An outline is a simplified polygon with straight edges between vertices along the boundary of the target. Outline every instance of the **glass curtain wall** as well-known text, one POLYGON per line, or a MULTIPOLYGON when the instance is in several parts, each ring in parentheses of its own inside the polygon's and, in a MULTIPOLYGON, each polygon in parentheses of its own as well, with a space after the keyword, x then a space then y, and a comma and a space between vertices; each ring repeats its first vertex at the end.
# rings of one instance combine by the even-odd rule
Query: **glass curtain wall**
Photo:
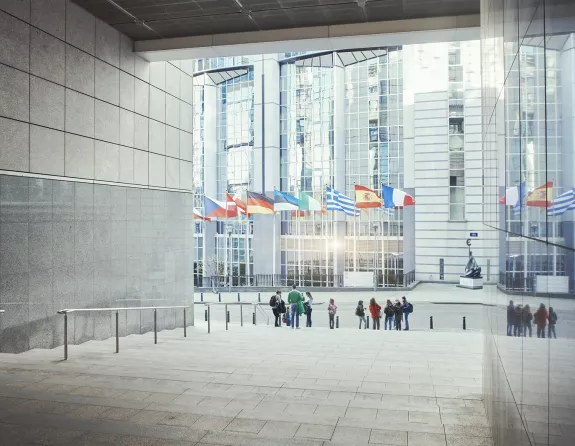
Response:
MULTIPOLYGON (((204 215, 204 85, 194 85, 193 90, 193 175, 192 179, 194 187, 194 208, 202 215, 204 215)), ((204 241, 203 236, 204 222, 195 218, 194 223, 194 285, 199 287, 202 283, 203 269, 203 253, 204 241)))
MULTIPOLYGON (((333 53, 317 59, 318 65, 320 60, 324 66, 307 66, 315 63, 313 56, 301 60, 293 59, 283 62, 280 69, 280 160, 281 190, 295 196, 301 192, 308 194, 320 202, 324 200, 326 185, 332 184, 333 172, 333 120, 334 114, 333 91, 333 53)), ((305 212, 299 213, 281 212, 281 274, 288 284, 296 283, 301 286, 333 286, 333 226, 332 213, 318 212, 305 212)))
POLYGON ((574 300, 575 208, 572 204, 575 166, 575 2, 568 0, 541 0, 525 1, 483 0, 481 6, 483 109, 483 163, 498 166, 498 179, 484 178, 483 212, 485 229, 500 233, 500 286, 506 293, 490 288, 486 289, 486 302, 484 365, 484 391, 486 411, 491 424, 495 446, 512 445, 575 444, 575 385, 572 378, 574 355, 569 347, 575 337, 574 300), (505 204, 493 197, 512 197, 515 190, 515 197, 505 204))
MULTIPOLYGON (((382 184, 402 189, 403 185, 403 72, 401 48, 388 48, 385 54, 345 67, 346 183, 346 194, 355 199, 355 185, 362 185, 381 193, 382 184)), ((370 209, 362 211, 360 217, 347 217, 347 233, 345 241, 345 271, 373 271, 377 273, 379 286, 394 286, 403 284, 403 210, 370 209)))
MULTIPOLYGON (((250 67, 247 73, 234 77, 219 84, 217 88, 217 181, 218 199, 225 202, 227 193, 245 201, 248 190, 253 189, 254 101, 254 86, 253 71, 250 67)), ((253 269, 253 258, 250 241, 252 230, 252 222, 245 218, 238 217, 238 219, 229 219, 219 222, 216 240, 216 252, 217 264, 223 265, 223 274, 226 278, 225 282, 233 286, 245 285, 247 272, 246 262, 249 262, 250 276, 253 269), (246 258, 246 245, 249 253, 246 258)))

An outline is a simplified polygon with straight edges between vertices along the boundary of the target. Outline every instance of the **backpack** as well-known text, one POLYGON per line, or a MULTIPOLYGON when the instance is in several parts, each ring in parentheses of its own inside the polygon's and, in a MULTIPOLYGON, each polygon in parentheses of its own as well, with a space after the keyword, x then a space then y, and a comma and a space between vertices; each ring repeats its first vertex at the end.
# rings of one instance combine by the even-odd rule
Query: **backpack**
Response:
POLYGON ((413 305, 409 302, 408 304, 407 313, 413 313, 413 305))
POLYGON ((362 317, 365 316, 365 311, 362 305, 358 305, 355 312, 356 316, 362 317))
POLYGON ((275 307, 276 305, 276 299, 275 295, 271 297, 269 303, 270 307, 275 307))
POLYGON ((284 300, 280 301, 280 313, 286 313, 286 306, 284 301, 282 301, 284 300))

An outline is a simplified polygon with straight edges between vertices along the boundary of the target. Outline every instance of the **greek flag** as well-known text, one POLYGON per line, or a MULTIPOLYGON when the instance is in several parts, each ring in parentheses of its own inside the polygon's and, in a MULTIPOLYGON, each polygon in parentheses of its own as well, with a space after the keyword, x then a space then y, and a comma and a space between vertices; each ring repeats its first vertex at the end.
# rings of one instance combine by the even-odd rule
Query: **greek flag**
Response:
POLYGON ((360 215, 360 210, 355 207, 355 201, 351 198, 328 186, 327 185, 326 190, 327 210, 342 211, 347 215, 351 216, 355 216, 360 215))
POLYGON ((547 216, 557 216, 561 215, 567 211, 571 210, 575 210, 575 189, 572 189, 560 195, 552 201, 550 207, 547 208, 547 216))

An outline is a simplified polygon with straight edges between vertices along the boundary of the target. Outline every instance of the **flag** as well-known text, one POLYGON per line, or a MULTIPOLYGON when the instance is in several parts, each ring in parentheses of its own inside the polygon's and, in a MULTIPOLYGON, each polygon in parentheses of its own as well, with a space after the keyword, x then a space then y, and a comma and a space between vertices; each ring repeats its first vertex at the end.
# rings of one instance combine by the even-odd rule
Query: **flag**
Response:
POLYGON ((286 193, 281 192, 277 190, 274 190, 274 211, 294 211, 299 209, 299 200, 295 197, 286 193))
POLYGON ((264 195, 253 192, 247 192, 247 210, 248 214, 274 214, 274 204, 273 200, 264 195))
POLYGON ((246 212, 246 204, 238 197, 236 195, 232 196, 228 193, 226 194, 227 200, 228 202, 232 202, 235 203, 236 207, 240 214, 245 214, 246 212))
POLYGON ((294 210, 292 211, 291 212, 291 216, 294 217, 303 217, 307 215, 309 215, 310 211, 302 210, 294 210))
POLYGON ((415 205, 416 203, 413 197, 405 192, 390 186, 382 185, 382 194, 385 208, 401 208, 405 206, 415 205))
POLYGON ((197 219, 210 222, 212 220, 209 218, 205 217, 201 215, 200 211, 196 208, 194 208, 193 211, 193 219, 197 219))
POLYGON ((356 216, 360 214, 360 211, 356 208, 355 203, 353 199, 328 186, 326 188, 327 210, 343 211, 347 215, 352 216, 356 216))
POLYGON ((548 182, 543 185, 536 188, 529 194, 527 196, 525 203, 526 206, 537 207, 543 207, 548 208, 551 204, 551 198, 552 194, 553 182, 548 182))
POLYGON ((376 192, 364 186, 359 185, 355 185, 355 189, 356 207, 361 209, 372 208, 377 208, 381 207, 382 203, 381 199, 376 192))
POLYGON ((388 215, 389 216, 393 216, 395 213, 395 209, 393 208, 389 208, 381 207, 380 210, 383 213, 388 215))
POLYGON ((506 189, 504 196, 500 198, 499 203, 508 206, 514 206, 521 205, 522 201, 524 201, 521 198, 522 194, 525 199, 525 183, 523 182, 518 186, 514 186, 506 189))
POLYGON ((557 216, 561 215, 567 211, 571 210, 575 210, 575 188, 560 195, 554 199, 551 203, 550 207, 547 208, 547 216, 557 216))
POLYGON ((231 218, 237 216, 237 209, 232 207, 227 203, 212 199, 204 195, 204 203, 205 217, 210 218, 231 218))
POLYGON ((299 194, 299 209, 302 211, 321 211, 322 207, 321 203, 309 195, 300 191, 299 194))

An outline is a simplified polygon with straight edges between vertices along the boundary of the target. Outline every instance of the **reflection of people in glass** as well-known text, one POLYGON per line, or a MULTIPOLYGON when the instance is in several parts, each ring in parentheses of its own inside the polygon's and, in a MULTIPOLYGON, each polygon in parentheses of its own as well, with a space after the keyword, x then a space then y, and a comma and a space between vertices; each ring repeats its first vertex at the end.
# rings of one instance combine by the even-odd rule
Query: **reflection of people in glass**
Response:
POLYGON ((549 307, 549 314, 548 318, 549 320, 548 333, 548 337, 551 338, 552 334, 555 339, 557 338, 555 330, 555 326, 558 318, 557 315, 553 309, 553 307, 549 307))
POLYGON ((532 322, 533 316, 530 310, 530 307, 527 303, 523 309, 522 315, 523 329, 523 336, 526 337, 527 335, 527 331, 529 331, 529 337, 532 337, 532 322))
POLYGON ((545 338, 545 329, 547 321, 549 317, 548 313, 544 304, 541 303, 539 308, 534 315, 534 318, 537 325, 537 338, 545 338))
POLYGON ((513 300, 510 300, 507 309, 507 336, 512 336, 513 332, 513 323, 515 315, 515 308, 513 300))
POLYGON ((469 259, 465 268, 465 277, 474 278, 480 278, 481 276, 481 269, 478 265, 473 256, 471 250, 469 254, 469 259))

